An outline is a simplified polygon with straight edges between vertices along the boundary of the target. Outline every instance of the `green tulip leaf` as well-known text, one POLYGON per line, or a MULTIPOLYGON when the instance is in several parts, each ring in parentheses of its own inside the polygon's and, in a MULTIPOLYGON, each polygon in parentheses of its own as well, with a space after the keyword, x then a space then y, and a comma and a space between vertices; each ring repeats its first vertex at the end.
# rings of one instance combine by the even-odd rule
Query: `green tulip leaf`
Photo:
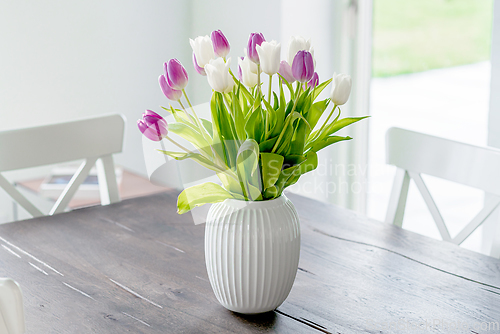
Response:
POLYGON ((245 125, 245 116, 244 116, 240 103, 240 101, 235 95, 232 100, 232 109, 234 113, 234 120, 237 138, 242 141, 246 140, 245 125))
POLYGON ((312 95, 312 100, 314 101, 324 89, 329 84, 332 82, 333 78, 330 78, 330 79, 324 82, 317 86, 316 86, 311 95, 312 95))
POLYGON ((369 116, 364 116, 362 117, 351 117, 340 119, 328 126, 326 131, 325 132, 325 136, 329 136, 341 129, 347 126, 366 118, 371 117, 369 116))
POLYGON ((260 188, 261 184, 258 166, 259 160, 259 147, 256 141, 252 139, 247 139, 241 146, 238 152, 236 160, 236 170, 243 194, 248 200, 254 200, 260 196, 261 192, 260 188), (249 188, 252 186, 259 191, 249 188))
POLYGON ((271 186, 264 191, 263 198, 266 200, 274 199, 274 198, 278 197, 279 194, 278 189, 276 186, 271 186))
POLYGON ((201 206, 205 204, 222 202, 226 199, 236 198, 221 186, 217 184, 211 182, 207 182, 202 184, 193 186, 185 189, 181 193, 178 197, 177 206, 179 215, 185 213, 191 210, 196 207, 201 206))
POLYGON ((294 100, 295 98, 295 93, 292 86, 282 75, 278 73, 279 76, 284 84, 286 85, 290 92, 291 99, 294 100))
POLYGON ((302 155, 286 155, 288 156, 284 157, 284 165, 288 166, 288 167, 300 164, 301 163, 306 160, 306 157, 302 155))
POLYGON ((205 119, 201 118, 200 119, 200 120, 203 126, 206 130, 210 136, 212 139, 213 137, 213 127, 211 122, 205 119))
POLYGON ((281 172, 284 160, 284 157, 280 155, 272 153, 261 153, 260 156, 261 157, 262 173, 263 188, 266 189, 274 185, 278 179, 281 172))
POLYGON ((328 146, 338 142, 347 140, 351 140, 352 138, 348 136, 344 137, 340 136, 330 136, 326 138, 318 141, 315 141, 312 145, 310 151, 317 152, 322 149, 328 146))
POLYGON ((311 129, 314 129, 317 123, 327 108, 329 104, 330 100, 326 99, 315 103, 311 106, 311 108, 308 113, 306 118, 310 125, 311 129))
POLYGON ((312 151, 311 151, 306 154, 306 160, 300 163, 299 166, 299 174, 301 175, 309 172, 316 169, 318 165, 318 160, 316 152, 312 151))
POLYGON ((177 122, 169 124, 168 129, 169 131, 178 135, 188 141, 192 144, 199 150, 201 150, 210 156, 212 153, 209 147, 210 144, 206 141, 202 134, 199 132, 192 126, 182 123, 177 122))
POLYGON ((277 134, 276 136, 260 143, 259 146, 260 152, 271 152, 272 148, 276 142, 278 138, 277 134))
POLYGON ((275 185, 278 190, 278 193, 282 193, 286 186, 287 182, 291 177, 295 175, 300 176, 300 174, 298 171, 300 165, 296 165, 282 170, 275 185))
POLYGON ((198 153, 194 153, 174 152, 170 151, 158 150, 158 151, 171 157, 176 160, 181 161, 187 159, 191 159, 193 160, 202 166, 218 173, 226 173, 227 171, 222 167, 217 165, 202 155, 198 153))
POLYGON ((248 137, 248 138, 253 139, 258 142, 260 142, 262 137, 264 133, 264 129, 263 124, 264 124, 264 120, 262 116, 262 110, 260 106, 257 109, 252 112, 246 124, 245 125, 245 131, 248 137))

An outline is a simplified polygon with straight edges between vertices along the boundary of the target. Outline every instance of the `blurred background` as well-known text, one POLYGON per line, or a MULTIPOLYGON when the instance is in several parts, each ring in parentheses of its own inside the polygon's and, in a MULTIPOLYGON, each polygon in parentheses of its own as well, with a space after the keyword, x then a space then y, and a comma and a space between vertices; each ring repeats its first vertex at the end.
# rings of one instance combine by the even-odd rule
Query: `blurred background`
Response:
MULTIPOLYGON (((317 199, 351 208, 378 220, 384 220, 395 169, 385 164, 385 132, 389 127, 396 126, 479 145, 500 146, 500 100, 494 92, 500 89, 500 54, 500 0, 312 0, 307 2, 296 0, 258 0, 251 2, 222 0, 104 1, 67 2, 51 0, 41 2, 0 0, 0 131, 4 130, 72 120, 106 113, 123 113, 128 119, 124 151, 114 161, 132 174, 148 177, 143 157, 141 135, 135 124, 145 109, 160 111, 160 106, 169 104, 159 89, 157 79, 163 70, 163 62, 176 57, 187 67, 190 78, 188 91, 194 104, 207 102, 211 93, 205 77, 198 76, 192 67, 189 39, 221 28, 231 44, 232 69, 237 70, 236 57, 242 56, 250 32, 262 32, 267 39, 281 41, 284 59, 290 35, 301 35, 312 40, 321 80, 327 80, 335 71, 352 74, 354 92, 343 110, 343 115, 371 115, 370 120, 343 132, 356 138, 351 142, 331 147, 320 155, 321 168, 305 177, 291 190, 317 199)), ((482 206, 484 198, 482 192, 424 177, 452 234, 476 215, 482 206)), ((409 195, 404 227, 434 237, 440 236, 420 195, 412 184, 409 195)), ((36 178, 49 173, 53 165, 44 168, 4 173, 12 181, 36 178)), ((0 189, 0 223, 13 220, 11 199, 0 189)), ((483 231, 479 229, 465 246, 480 252, 484 246, 483 231)), ((177 173, 172 173, 170 186, 176 186, 177 173)))

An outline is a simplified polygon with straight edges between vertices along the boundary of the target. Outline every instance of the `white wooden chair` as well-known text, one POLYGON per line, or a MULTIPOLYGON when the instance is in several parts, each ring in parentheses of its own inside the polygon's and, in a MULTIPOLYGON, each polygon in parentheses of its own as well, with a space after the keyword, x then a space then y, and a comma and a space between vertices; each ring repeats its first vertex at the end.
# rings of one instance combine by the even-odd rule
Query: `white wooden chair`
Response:
POLYGON ((112 154, 118 153, 122 151, 124 133, 125 117, 119 114, 113 114, 68 122, 0 132, 0 186, 20 205, 30 214, 35 217, 43 216, 42 212, 11 184, 1 173, 14 170, 85 159, 51 209, 49 215, 63 212, 80 185, 84 181, 92 167, 96 164, 102 206, 120 201, 112 154))
MULTIPOLYGON (((443 240, 459 245, 471 235, 488 217, 500 205, 500 150, 488 147, 480 147, 407 130, 399 128, 390 128, 386 135, 386 162, 398 167, 394 181, 386 217, 386 222, 402 227, 402 224, 410 180, 413 179, 425 202, 435 222, 443 240), (420 174, 426 174, 482 190, 491 195, 491 201, 486 202, 484 207, 456 236, 452 238, 438 209, 420 174)), ((493 238, 493 247, 490 254, 495 257, 500 257, 499 247, 500 237, 497 233, 493 238)))

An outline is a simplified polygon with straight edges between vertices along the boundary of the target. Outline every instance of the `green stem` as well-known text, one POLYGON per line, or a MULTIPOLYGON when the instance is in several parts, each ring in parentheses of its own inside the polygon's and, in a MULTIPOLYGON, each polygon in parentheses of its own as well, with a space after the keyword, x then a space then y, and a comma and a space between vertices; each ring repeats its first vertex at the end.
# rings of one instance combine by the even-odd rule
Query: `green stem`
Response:
POLYGON ((333 114, 338 105, 334 104, 334 106, 332 110, 326 120, 321 127, 314 138, 311 141, 315 140, 320 136, 321 132, 324 128, 333 114))
MULTIPOLYGON (((235 124, 235 119, 233 110, 230 107, 231 105, 228 100, 225 94, 226 93, 219 93, 223 96, 223 100, 224 100, 227 107, 230 111, 229 115, 233 120, 232 119, 232 124, 235 124)), ((235 129, 234 126, 230 126, 231 132, 232 133, 234 138, 237 139, 239 144, 241 144, 238 137, 235 129)))
MULTIPOLYGON (((216 164, 217 165, 213 165, 216 167, 221 171, 219 172, 226 174, 231 177, 237 181, 238 181, 238 179, 236 175, 229 170, 222 167, 216 164)), ((174 140, 167 136, 164 137, 181 149, 185 151, 190 154, 194 154, 195 153, 191 151, 180 144, 178 143, 174 140)))
POLYGON ((180 144, 178 143, 174 140, 167 136, 165 138, 167 139, 175 145, 188 153, 192 154, 194 153, 180 144))
POLYGON ((293 113, 295 110, 299 97, 298 95, 300 87, 301 86, 299 82, 297 82, 296 94, 296 98, 295 99, 294 104, 290 113, 288 116, 282 131, 281 132, 279 137, 272 149, 271 153, 274 153, 278 147, 281 140, 288 126, 293 113))
POLYGON ((212 160, 219 158, 218 155, 212 145, 212 140, 209 135, 205 129, 202 125, 187 95, 187 94, 184 89, 182 91, 195 117, 196 122, 200 130, 200 132, 205 140, 209 146, 211 150, 213 155, 212 160))
POLYGON ((229 72, 233 79, 233 80, 238 81, 239 81, 235 76, 230 68, 229 67, 229 72))
POLYGON ((186 109, 180 100, 178 101, 180 105, 184 112, 184 113, 192 123, 196 123, 195 122, 189 113, 187 113, 186 109))
POLYGON ((197 124, 199 128, 202 135, 209 145, 210 145, 210 141, 206 138, 206 132, 199 119, 189 99, 187 94, 184 89, 182 91, 190 107, 195 118, 197 124))
POLYGON ((268 96, 268 103, 271 104, 271 97, 272 89, 271 91, 272 85, 272 75, 269 75, 269 79, 268 96))
POLYGON ((257 74, 258 78, 257 87, 259 95, 261 95, 260 79, 260 64, 257 64, 257 74))

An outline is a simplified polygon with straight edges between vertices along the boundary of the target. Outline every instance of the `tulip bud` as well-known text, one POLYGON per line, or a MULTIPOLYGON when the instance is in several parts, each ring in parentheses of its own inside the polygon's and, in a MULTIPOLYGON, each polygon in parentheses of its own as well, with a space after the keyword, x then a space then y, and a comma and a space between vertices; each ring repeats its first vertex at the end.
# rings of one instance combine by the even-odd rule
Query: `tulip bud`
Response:
POLYGON ((342 105, 346 103, 349 97, 351 91, 352 81, 349 75, 342 74, 338 74, 334 73, 333 77, 331 94, 330 95, 331 100, 337 105, 342 105))
POLYGON ((298 81, 302 83, 309 81, 313 77, 314 71, 314 62, 311 53, 307 51, 298 51, 293 61, 292 66, 292 73, 294 78, 298 81))
POLYGON ((252 71, 252 67, 256 65, 247 57, 243 57, 245 58, 241 58, 238 60, 239 66, 240 71, 241 69, 241 80, 245 86, 252 88, 256 85, 257 85, 258 79, 258 78, 257 74, 252 71))
POLYGON ((194 40, 190 39, 190 44, 195 55, 198 66, 204 68, 206 64, 208 64, 211 59, 215 58, 214 49, 210 37, 206 36, 199 36, 194 40))
POLYGON ((319 83, 319 77, 317 73, 318 72, 314 72, 313 76, 309 82, 308 80, 307 86, 311 88, 315 88, 319 83))
POLYGON ((250 60, 257 64, 259 64, 260 63, 259 56, 257 52, 256 47, 257 45, 261 45, 265 40, 265 39, 262 33, 251 33, 248 41, 247 50, 247 55, 250 60))
POLYGON ((222 58, 218 58, 210 61, 205 67, 205 70, 207 74, 207 78, 209 83, 213 90, 222 93, 227 93, 231 91, 234 85, 234 81, 229 73, 229 69, 231 58, 228 58, 226 63, 222 58))
POLYGON ((183 90, 187 86, 188 82, 188 76, 187 72, 181 63, 176 59, 171 59, 166 63, 164 64, 164 68, 168 85, 172 88, 178 90, 183 90))
POLYGON ((178 101, 181 99, 182 95, 182 91, 173 89, 169 86, 166 79, 164 75, 160 75, 159 80, 159 84, 162 91, 167 98, 174 101, 178 101))
POLYGON ((279 71, 280 63, 280 59, 281 45, 274 40, 270 42, 263 41, 261 45, 257 45, 256 48, 259 58, 262 71, 263 72, 269 75, 274 75, 279 71))
POLYGON ((230 51, 230 47, 229 43, 224 35, 221 31, 222 30, 216 30, 211 33, 211 38, 215 54, 221 57, 225 58, 230 51))
POLYGON ((288 83, 292 83, 295 82, 295 78, 293 76, 291 67, 288 63, 287 61, 283 60, 282 62, 281 60, 280 67, 278 72, 288 83))
POLYGON ((206 76, 206 72, 205 72, 204 68, 199 66, 196 60, 196 56, 194 52, 193 53, 193 65, 195 69, 197 72, 198 73, 204 76, 206 76))
POLYGON ((144 135, 149 139, 153 141, 160 141, 167 136, 168 132, 168 125, 164 118, 151 110, 147 110, 143 115, 143 119, 137 121, 138 127, 142 134, 144 135))

